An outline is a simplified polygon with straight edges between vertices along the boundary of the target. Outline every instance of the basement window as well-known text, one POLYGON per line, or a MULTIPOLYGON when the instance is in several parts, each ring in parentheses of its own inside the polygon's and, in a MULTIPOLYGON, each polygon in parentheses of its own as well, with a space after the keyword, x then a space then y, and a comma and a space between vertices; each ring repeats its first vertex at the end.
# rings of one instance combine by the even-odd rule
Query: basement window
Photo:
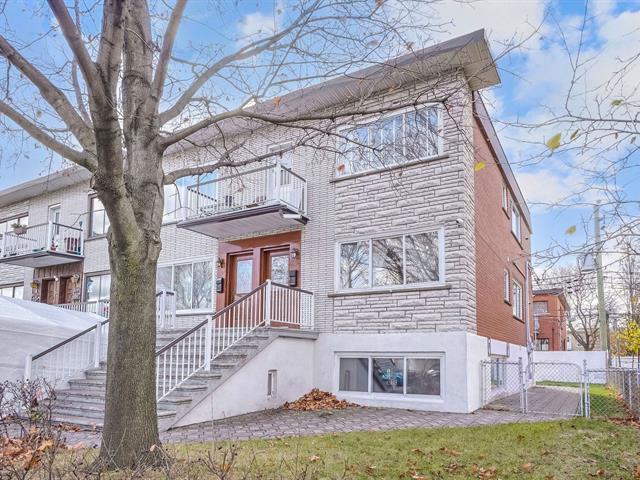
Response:
POLYGON ((442 357, 387 355, 378 354, 374 356, 365 356, 343 357, 339 358, 339 392, 367 393, 373 396, 411 396, 415 395, 428 396, 441 396, 441 373, 442 357))
POLYGON ((267 374, 267 398, 275 398, 277 394, 277 370, 269 370, 267 374))

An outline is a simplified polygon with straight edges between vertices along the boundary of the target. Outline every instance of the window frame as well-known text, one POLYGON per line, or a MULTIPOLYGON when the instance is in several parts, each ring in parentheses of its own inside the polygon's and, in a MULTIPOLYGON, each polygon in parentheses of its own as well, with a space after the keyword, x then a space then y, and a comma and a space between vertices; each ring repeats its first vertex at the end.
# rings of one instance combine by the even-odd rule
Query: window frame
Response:
MULTIPOLYGON (((0 291, 6 289, 11 289, 12 295, 9 297, 5 296, 3 297, 8 298, 16 298, 21 300, 24 299, 24 283, 13 283, 11 284, 6 284, 0 285, 0 291), (16 288, 21 288, 22 290, 22 295, 18 297, 16 297, 16 288)), ((3 296, 3 295, 0 294, 0 296, 3 296)))
POLYGON ((504 302, 510 305, 512 304, 511 295, 511 275, 509 269, 504 269, 503 274, 503 298, 504 302))
POLYGON ((513 279, 512 284, 512 311, 513 317, 521 321, 523 320, 523 289, 522 285, 517 280, 513 279))
MULTIPOLYGON (((337 167, 340 164, 347 166, 349 162, 346 158, 341 158, 343 153, 337 153, 334 168, 334 178, 338 179, 348 177, 352 175, 359 175, 376 172, 393 167, 427 160, 440 157, 444 155, 443 126, 444 119, 443 112, 443 106, 441 102, 434 102, 432 101, 423 103, 419 105, 404 107, 387 113, 367 115, 363 116, 357 120, 348 124, 339 126, 336 130, 338 137, 337 151, 342 147, 342 142, 349 142, 343 138, 348 131, 373 124, 396 116, 404 115, 409 112, 422 110, 428 108, 435 107, 437 115, 437 123, 436 130, 439 132, 437 138, 436 153, 426 156, 398 161, 390 162, 386 165, 372 167, 354 171, 350 169, 341 174, 337 167)), ((403 156, 406 155, 406 144, 404 140, 406 137, 406 121, 403 119, 402 129, 404 138, 403 141, 403 156)), ((369 147, 371 146, 370 131, 367 132, 367 143, 369 147)))
MULTIPOLYGON (((84 302, 98 302, 107 300, 110 300, 110 296, 112 275, 110 271, 99 271, 93 272, 83 274, 83 282, 82 297, 84 302), (103 277, 109 275, 110 279, 109 297, 105 298, 99 298, 96 300, 88 300, 87 282, 90 277, 103 277)), ((97 291, 99 292, 101 288, 97 291)))
MULTIPOLYGON (((216 303, 216 289, 215 285, 216 275, 216 256, 206 256, 204 257, 196 257, 188 259, 184 259, 167 262, 158 263, 156 272, 162 268, 171 267, 171 291, 175 292, 175 267, 185 265, 191 265, 191 301, 193 306, 193 264, 200 263, 210 262, 212 265, 211 292, 211 308, 205 308, 178 309, 176 304, 176 315, 182 315, 208 313, 213 313, 216 303)), ((156 294, 160 291, 156 284, 156 294)))
POLYGON ((502 208, 508 218, 510 216, 509 211, 509 194, 507 186, 503 183, 502 186, 502 208))
POLYGON ((335 292, 340 293, 350 293, 369 292, 423 288, 438 286, 442 286, 446 283, 445 266, 445 256, 446 252, 445 245, 444 227, 440 227, 422 230, 403 232, 392 232, 371 236, 366 236, 358 237, 337 241, 335 247, 335 265, 334 272, 335 292), (438 280, 425 282, 407 283, 406 266, 406 237, 414 235, 428 234, 437 232, 438 246, 438 280), (403 256, 402 260, 403 276, 403 283, 391 285, 373 285, 373 242, 376 240, 382 240, 401 236, 402 238, 402 248, 403 256), (367 242, 369 247, 368 252, 368 286, 363 288, 343 288, 341 280, 341 249, 342 245, 359 242, 367 242))
POLYGON ((532 302, 532 308, 534 316, 539 316, 548 315, 549 313, 549 301, 547 300, 536 300, 532 302), (544 303, 545 307, 544 311, 536 311, 536 304, 540 305, 544 303))
POLYGON ((428 400, 445 400, 444 388, 446 375, 445 368, 445 357, 444 353, 438 352, 419 352, 415 353, 397 352, 345 352, 336 355, 335 372, 335 377, 334 382, 336 391, 343 395, 358 396, 364 396, 371 398, 409 400, 421 399, 428 400), (439 360, 439 395, 419 394, 415 394, 407 393, 407 371, 408 359, 431 360, 439 360), (377 392, 373 391, 373 358, 403 358, 403 389, 402 393, 397 393, 377 392), (347 359, 354 358, 367 358, 368 362, 367 381, 368 387, 366 392, 360 391, 340 390, 340 362, 343 358, 347 359))
POLYGON ((94 220, 93 222, 94 204, 94 200, 98 200, 102 203, 96 194, 90 194, 89 197, 88 220, 88 227, 86 235, 86 239, 91 239, 102 238, 106 236, 110 225, 110 220, 108 218, 104 204, 102 204, 103 220, 102 219, 103 228, 104 230, 105 223, 109 222, 109 224, 103 233, 93 235, 94 220))
POLYGON ((521 215, 519 209, 514 202, 511 202, 511 231, 513 235, 519 243, 522 239, 522 226, 521 215), (515 231, 513 230, 515 226, 515 231))
POLYGON ((193 175, 177 179, 174 183, 168 185, 164 185, 164 199, 162 225, 168 225, 176 223, 185 218, 186 212, 189 208, 188 193, 188 187, 195 187, 199 188, 202 185, 214 182, 219 178, 218 170, 198 175, 193 175), (176 199, 174 211, 166 212, 169 188, 173 190, 170 195, 176 199), (214 176, 212 178, 202 180, 208 175, 214 176), (185 184, 178 186, 178 181, 185 184), (192 181, 187 182, 186 179, 191 179, 192 181))
POLYGON ((28 227, 29 223, 29 216, 28 212, 23 214, 7 217, 1 220, 0 221, 0 225, 5 225, 6 229, 3 231, 0 230, 0 240, 4 234, 12 230, 11 225, 15 223, 28 227), (24 219, 26 219, 26 223, 24 224, 20 222, 24 219))

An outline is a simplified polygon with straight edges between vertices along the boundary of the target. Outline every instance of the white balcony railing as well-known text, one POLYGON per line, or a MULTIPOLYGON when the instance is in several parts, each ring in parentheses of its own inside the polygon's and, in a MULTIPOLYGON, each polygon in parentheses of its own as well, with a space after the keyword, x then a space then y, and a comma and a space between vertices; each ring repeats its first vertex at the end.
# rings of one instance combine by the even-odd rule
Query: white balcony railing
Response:
POLYGON ((187 187, 187 218, 191 219, 249 209, 267 205, 278 204, 285 206, 300 214, 305 214, 307 206, 307 190, 306 181, 291 170, 278 163, 271 165, 187 187))
POLYGON ((17 228, 2 235, 0 258, 24 256, 42 252, 51 252, 79 256, 83 256, 84 238, 82 228, 69 226, 49 221, 51 222, 25 227, 17 228))

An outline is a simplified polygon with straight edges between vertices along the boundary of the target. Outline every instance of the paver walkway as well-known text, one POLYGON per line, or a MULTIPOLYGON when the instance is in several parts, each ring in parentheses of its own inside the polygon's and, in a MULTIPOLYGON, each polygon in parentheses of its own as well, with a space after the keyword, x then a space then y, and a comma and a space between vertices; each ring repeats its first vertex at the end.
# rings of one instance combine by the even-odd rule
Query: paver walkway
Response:
MULTIPOLYGON (((537 386, 527 389, 527 412, 543 413, 560 417, 569 417, 574 416, 580 413, 581 391, 579 388, 560 386, 537 386)), ((486 408, 494 410, 502 410, 514 412, 519 412, 521 408, 519 393, 492 401, 486 408)))
MULTIPOLYGON (((378 431, 413 428, 457 427, 550 420, 558 416, 525 414, 514 412, 483 410, 468 414, 441 413, 394 409, 358 407, 341 410, 304 412, 277 409, 243 415, 211 422, 176 428, 162 434, 162 441, 166 443, 188 443, 218 440, 236 440, 298 436, 357 431, 378 431)), ((100 444, 100 432, 66 432, 67 444, 83 443, 88 446, 100 444)))

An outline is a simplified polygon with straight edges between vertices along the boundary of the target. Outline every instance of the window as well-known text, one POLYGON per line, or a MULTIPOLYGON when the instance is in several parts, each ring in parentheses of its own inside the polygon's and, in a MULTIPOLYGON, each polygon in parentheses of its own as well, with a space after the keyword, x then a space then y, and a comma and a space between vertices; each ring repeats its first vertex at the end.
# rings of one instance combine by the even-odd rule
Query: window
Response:
POLYGON ((435 105, 419 107, 385 116, 377 120, 341 131, 341 135, 345 137, 342 141, 340 147, 341 152, 337 160, 337 175, 344 175, 387 166, 438 155, 441 151, 439 130, 441 121, 440 108, 435 105))
POLYGON ((267 398, 274 398, 277 393, 277 370, 269 370, 267 374, 267 398))
POLYGON ((502 208, 507 212, 508 212, 509 200, 507 187, 504 184, 502 187, 502 208))
POLYGON ((522 304, 523 298, 522 293, 522 286, 518 282, 514 281, 512 285, 512 304, 513 314, 516 318, 521 319, 523 318, 522 311, 522 304))
POLYGON ((546 301, 534 301, 533 304, 533 314, 536 315, 543 315, 548 313, 548 302, 546 301))
POLYGON ((213 261, 199 261, 173 265, 157 267, 156 287, 157 291, 165 290, 170 291, 174 291, 176 295, 176 310, 208 310, 212 308, 213 302, 213 261))
POLYGON ((1 236, 8 232, 12 232, 14 225, 28 226, 28 222, 29 218, 27 214, 23 216, 15 217, 0 222, 0 238, 2 238, 1 236))
POLYGON ((24 288, 22 284, 18 285, 2 286, 0 288, 0 296, 14 298, 23 299, 24 288))
POLYGON ((208 200, 216 198, 216 184, 214 181, 217 177, 217 172, 213 172, 205 174, 180 178, 173 184, 164 186, 164 199, 163 222, 165 223, 179 220, 184 218, 191 209, 195 209, 198 202, 197 196, 205 196, 204 204, 208 200))
POLYGON ((503 298, 505 302, 509 303, 510 301, 510 274, 508 270, 504 270, 503 277, 503 298))
POLYGON ((93 195, 90 199, 90 237, 105 235, 107 233, 110 223, 103 205, 99 198, 93 195))
POLYGON ((441 359, 437 358, 376 355, 376 356, 341 357, 339 361, 339 390, 345 392, 355 392, 403 396, 412 395, 439 396, 441 392, 441 359))
POLYGON ((536 339, 535 344, 535 346, 536 350, 541 351, 549 351, 549 339, 543 338, 539 338, 541 339, 536 339))
POLYGON ((505 386, 506 368, 506 360, 502 358, 494 357, 490 357, 491 367, 491 385, 492 389, 501 388, 505 386))
POLYGON ((512 204, 511 225, 512 232, 517 239, 521 242, 521 220, 519 211, 515 204, 512 204))
POLYGON ((111 274, 100 274, 98 275, 87 275, 85 282, 85 301, 90 302, 102 300, 108 300, 110 297, 111 274))
POLYGON ((371 287, 397 286, 438 282, 443 281, 443 230, 423 233, 408 234, 343 243, 339 245, 339 283, 340 289, 365 289, 371 287))

